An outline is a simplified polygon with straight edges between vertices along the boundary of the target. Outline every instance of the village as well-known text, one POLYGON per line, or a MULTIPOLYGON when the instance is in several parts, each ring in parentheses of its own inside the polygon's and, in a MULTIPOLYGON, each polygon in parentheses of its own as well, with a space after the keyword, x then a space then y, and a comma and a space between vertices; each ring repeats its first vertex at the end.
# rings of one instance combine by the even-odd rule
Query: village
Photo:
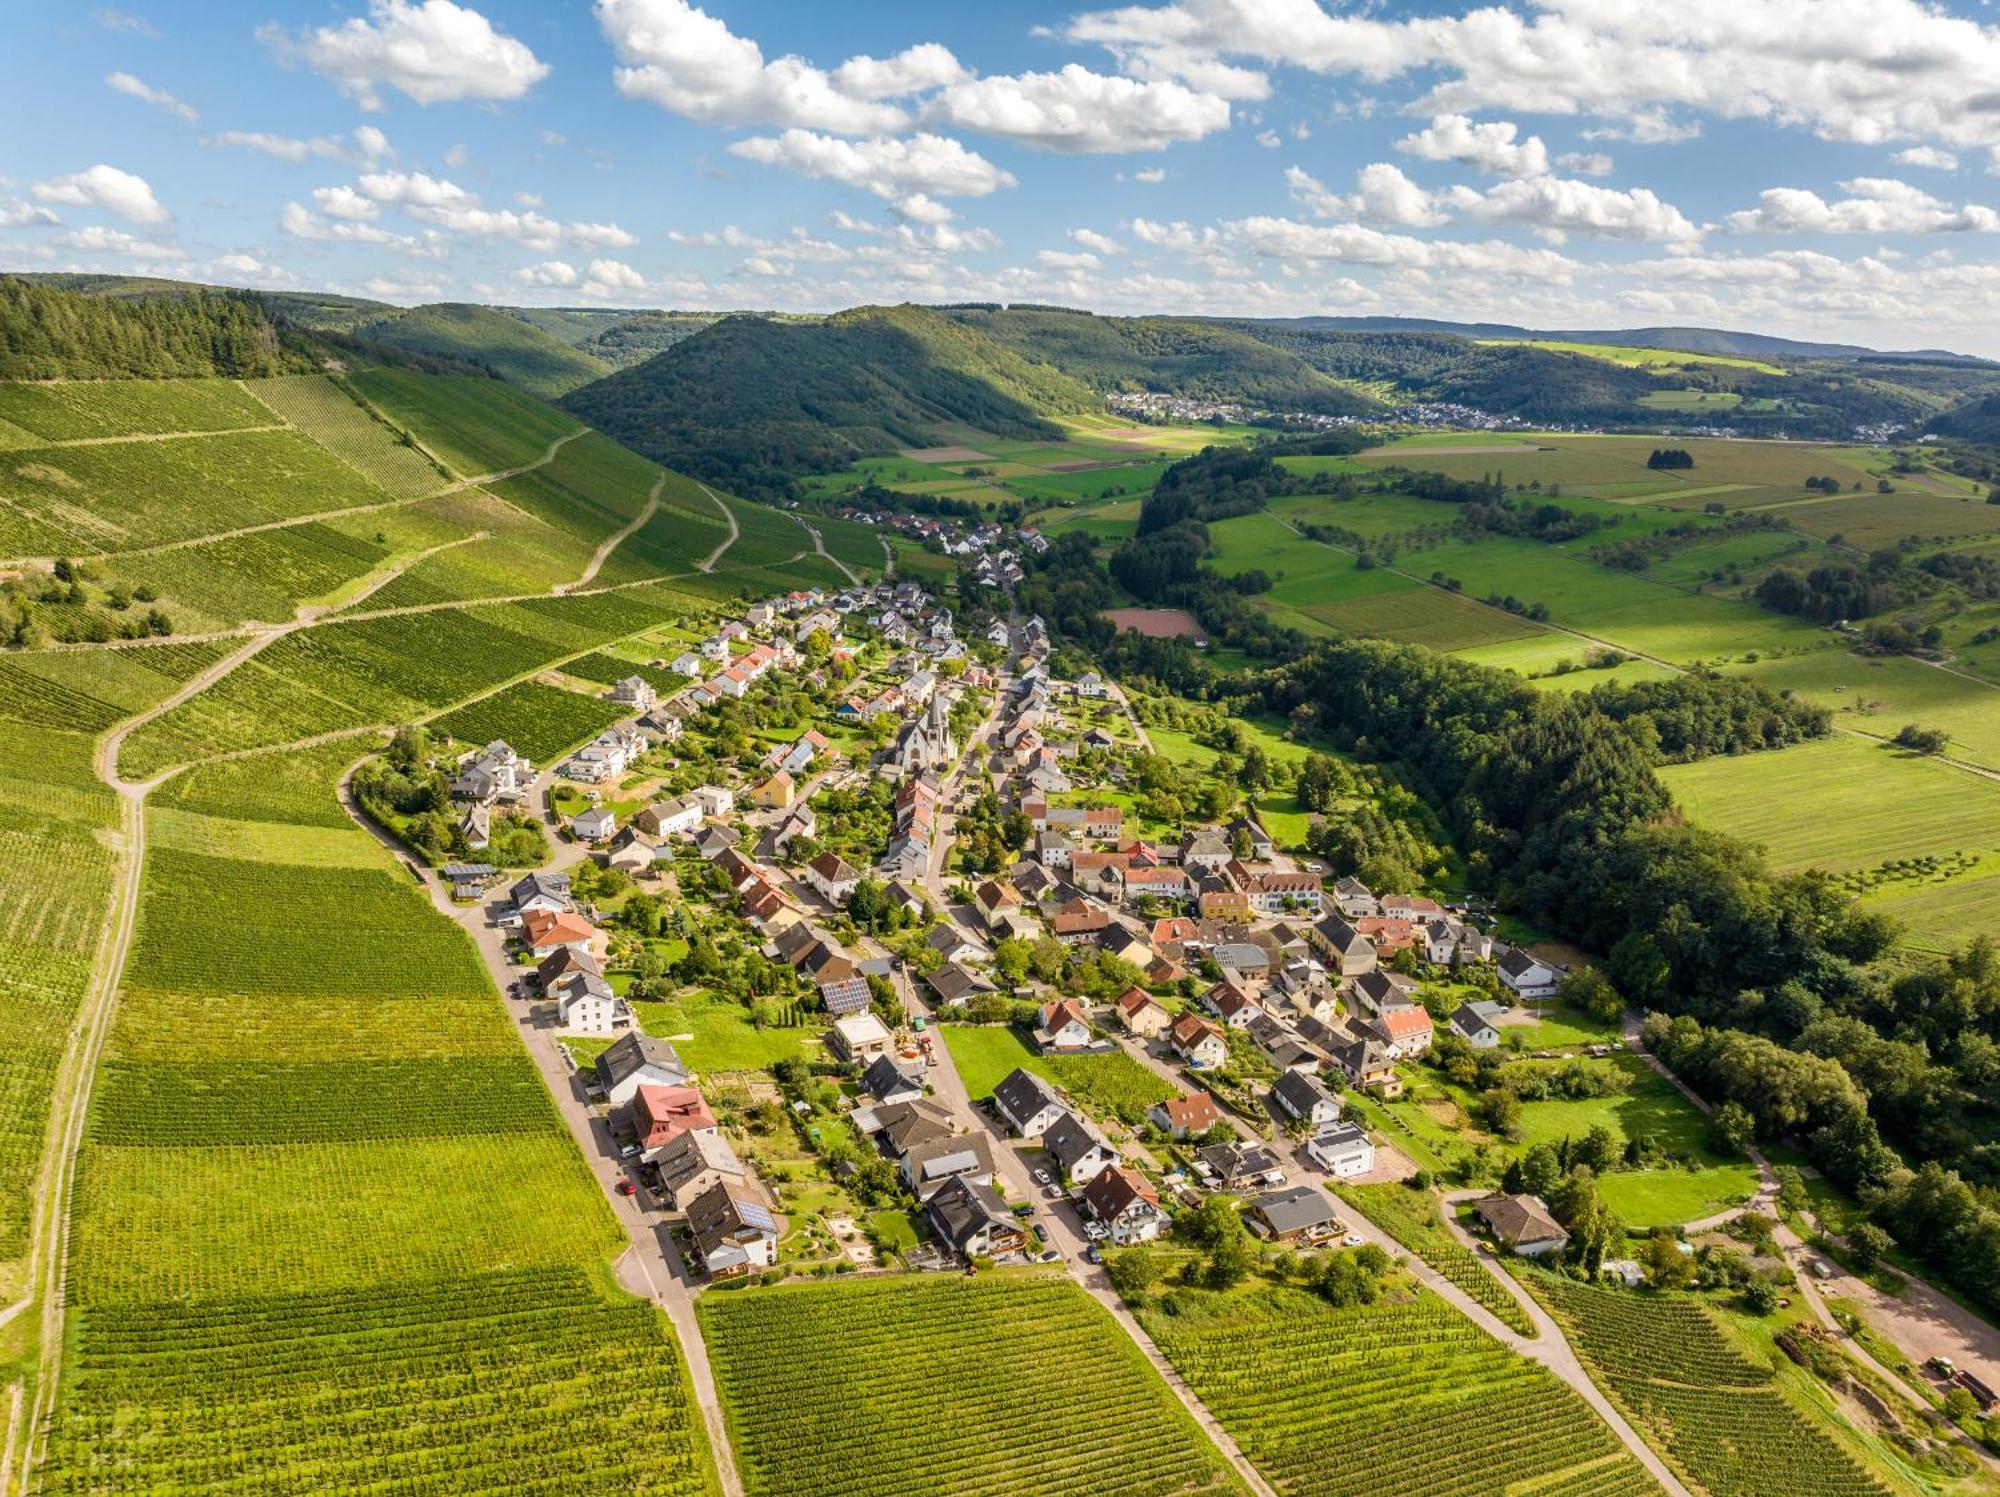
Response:
MULTIPOLYGON (((613 1167, 614 1192, 664 1226, 669 1261, 694 1285, 752 1275, 1068 1260, 1085 1273, 1112 1247, 1153 1240, 1213 1191, 1241 1198, 1252 1232, 1280 1247, 1366 1241, 1325 1185, 1407 1177, 1414 1168, 1348 1104, 1353 1094, 1393 1100, 1441 1030, 1479 1052, 1560 988, 1562 969, 1503 943, 1469 914, 1417 894, 1379 893, 1284 849, 1244 810, 1148 839, 1111 793, 1147 733, 1117 686, 1094 673, 1056 678, 1042 622, 993 619, 966 640, 950 610, 908 581, 830 593, 807 589, 757 603, 609 685, 603 698, 628 715, 551 766, 538 767, 501 741, 468 752, 449 772, 462 856, 436 874, 563 1076, 613 1167), (559 847, 550 864, 515 876, 479 858, 500 826, 541 816, 559 847), (1416 971, 1481 974, 1487 992, 1435 1018, 1416 971), (796 694, 785 731, 742 718, 752 694, 777 682, 796 694), (720 1024, 741 1040, 704 1063, 701 1034, 720 1024), (705 982, 704 1005, 661 997, 705 982)), ((1545 1252, 1564 1240, 1543 1203, 1528 1195, 1479 1212, 1508 1247, 1545 1252)))

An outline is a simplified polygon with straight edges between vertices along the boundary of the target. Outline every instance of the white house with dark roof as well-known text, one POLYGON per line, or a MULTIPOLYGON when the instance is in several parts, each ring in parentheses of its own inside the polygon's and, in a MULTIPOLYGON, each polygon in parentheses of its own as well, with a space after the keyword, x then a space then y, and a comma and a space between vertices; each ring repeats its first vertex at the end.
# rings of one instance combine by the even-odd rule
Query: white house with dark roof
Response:
POLYGON ((1090 1122, 1073 1112, 1065 1110, 1043 1133, 1041 1139, 1049 1166, 1058 1179, 1073 1187, 1084 1184, 1098 1173, 1118 1163, 1120 1155, 1090 1122))
POLYGON ((991 1100, 995 1112, 1018 1138, 1037 1139, 1060 1118, 1067 1115, 1067 1110, 1051 1084, 1041 1077, 1023 1068, 1016 1068, 996 1086, 991 1100))
POLYGON ((1321 1131, 1305 1147, 1305 1152, 1319 1167, 1338 1178, 1350 1178, 1368 1173, 1374 1168, 1375 1148, 1365 1131, 1354 1123, 1342 1123, 1321 1131))
POLYGON ((1522 1000, 1536 1000, 1556 996, 1563 976, 1560 966, 1532 956, 1522 948, 1512 947, 1499 957, 1498 973, 1501 983, 1522 1000))
POLYGON ((1272 1099, 1285 1116, 1316 1131, 1337 1122, 1341 1115, 1342 1105, 1338 1097, 1316 1075, 1288 1068, 1278 1075, 1271 1089, 1272 1099))

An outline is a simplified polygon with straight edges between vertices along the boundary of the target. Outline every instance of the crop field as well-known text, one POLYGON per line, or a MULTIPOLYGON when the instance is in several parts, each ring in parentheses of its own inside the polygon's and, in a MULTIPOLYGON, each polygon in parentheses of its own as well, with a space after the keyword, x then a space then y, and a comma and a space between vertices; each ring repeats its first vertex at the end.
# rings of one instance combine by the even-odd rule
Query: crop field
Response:
POLYGON ((275 418, 228 379, 188 379, 184 380, 120 380, 37 383, 0 382, 0 419, 48 442, 184 432, 216 432, 277 424, 275 418))
POLYGON ((1748 504, 1742 507, 1781 520, 1798 530, 1868 551, 1913 539, 1926 542, 2000 535, 2000 507, 1970 496, 1955 497, 1905 490, 1885 495, 1871 492, 1822 498, 1785 498, 1773 503, 1748 504))
POLYGON ((292 618, 301 603, 321 599, 369 572, 389 556, 388 548, 318 522, 306 522, 296 526, 260 531, 129 558, 112 558, 106 574, 131 586, 150 586, 182 628, 191 615, 223 627, 247 620, 282 622, 292 618))
POLYGON ((1913 722, 1945 730, 1950 735, 1949 754, 1987 768, 2000 770, 2000 687, 1906 657, 1868 657, 1836 648, 1753 664, 1741 671, 1777 690, 1792 690, 1835 711, 1835 725, 1890 739, 1903 725, 1913 722))
POLYGON ((1497 1318, 1503 1324, 1523 1336, 1535 1335, 1534 1324, 1520 1304, 1466 1246, 1450 1233, 1438 1216, 1438 1200, 1428 1191, 1415 1191, 1401 1184, 1355 1186, 1343 1183, 1334 1186, 1335 1193, 1497 1318))
POLYGON ((468 489, 423 502, 404 514, 408 520, 437 527, 452 544, 422 546, 432 554, 415 558, 367 600, 370 610, 542 592, 577 579, 586 567, 598 539, 616 526, 595 522, 589 530, 560 528, 500 497, 500 489, 528 484, 540 475, 529 474, 493 489, 468 489))
POLYGON ((389 502, 386 495, 345 464, 291 430, 227 432, 175 441, 134 441, 0 454, 0 549, 11 555, 90 555, 176 541, 328 511, 389 502))
POLYGON ((1479 340, 1503 345, 1512 344, 1593 358, 1616 364, 1659 371, 1682 368, 1709 366, 1746 369, 1771 375, 1786 374, 1782 367, 1752 358, 1633 346, 1537 339, 1479 340))
POLYGON ((1930 759, 1839 733, 1830 739, 1769 753, 1665 767, 1661 773, 1690 819, 1765 845, 1774 865, 1785 870, 1814 867, 1857 875, 1856 890, 1905 925, 1913 945, 1942 949, 1961 943, 1968 933, 2000 925, 2000 785, 1930 759))
POLYGON ((1163 1308, 1139 1312, 1143 1325, 1186 1381, 1283 1497, 1467 1497, 1541 1487, 1541 1483, 1621 1497, 1657 1492, 1655 1486, 1583 1400, 1538 1364, 1510 1352, 1435 1297, 1337 1310, 1302 1292, 1282 1289, 1229 1297, 1182 1289, 1163 1308), (1423 1438, 1384 1439, 1382 1418, 1389 1411, 1423 1438))
POLYGON ((393 429, 364 410, 342 387, 323 375, 274 377, 248 382, 248 388, 261 401, 324 448, 353 467, 393 498, 415 498, 442 488, 449 480, 414 448, 401 441, 393 429))
POLYGON ((1070 509, 1055 509, 1043 511, 1035 517, 1038 528, 1051 538, 1059 538, 1073 530, 1082 532, 1101 542, 1113 543, 1136 534, 1143 500, 1117 500, 1070 509))
POLYGON ((117 1491, 361 1491, 394 1476, 397 1490, 413 1493, 557 1493, 574 1490, 581 1469, 604 1489, 658 1497, 704 1497, 718 1489, 684 1365, 658 1311, 637 1302, 612 1300, 576 1268, 559 1267, 425 1278, 358 1291, 234 1298, 217 1304, 151 1306, 83 1315, 71 1390, 60 1412, 40 1486, 58 1497, 117 1491))
POLYGON ((202 767, 163 786, 142 891, 138 936, 99 1079, 78 1177, 70 1281, 76 1328, 52 1437, 47 1484, 55 1490, 353 1490, 389 1481, 408 1491, 566 1491, 580 1468, 615 1471, 620 1490, 706 1494, 714 1482, 681 1362, 663 1318, 613 1289, 601 1267, 623 1240, 464 933, 438 915, 370 837, 334 813, 333 777, 365 746, 358 741, 202 767), (289 842, 311 863, 277 861, 289 842), (183 851, 189 841, 238 856, 183 851))
POLYGON ((1810 1424, 1775 1385, 1770 1369, 1753 1363, 1727 1339, 1705 1308, 1691 1298, 1592 1288, 1531 1271, 1525 1278, 1561 1324, 1595 1376, 1650 1441, 1687 1480, 1716 1497, 1760 1497, 1780 1491, 1800 1497, 1860 1497, 1888 1490, 1831 1438, 1829 1428, 1810 1424))
POLYGON ((1068 1092, 1085 1110, 1097 1116, 1115 1116, 1136 1127, 1153 1104, 1175 1094, 1175 1089, 1155 1072, 1123 1052, 1074 1056, 1050 1056, 1034 1051, 1012 1026, 942 1025, 943 1036, 971 1097, 984 1099, 1013 1070, 1022 1066, 1068 1092))
POLYGON ((969 1279, 937 1276, 888 1278, 833 1285, 712 1293, 696 1301, 747 1493, 773 1497, 964 1497, 1006 1491, 1147 1497, 1242 1490, 1231 1471, 1110 1315, 1064 1275, 1009 1275, 969 1279), (1025 1378, 1059 1377, 1061 1415, 1036 1414, 1020 1399, 1025 1378))
POLYGON ((736 517, 740 533, 723 557, 723 563, 733 568, 768 565, 787 561, 803 552, 812 552, 811 538, 797 520, 778 511, 725 496, 723 501, 736 517))
POLYGON ((1860 464, 1874 456, 1869 451, 1818 444, 1703 438, 1553 436, 1535 437, 1533 450, 1520 453, 1475 450, 1459 455, 1428 449, 1419 456, 1406 456, 1389 447, 1362 456, 1372 466, 1399 465, 1469 480, 1500 472, 1509 483, 1560 483, 1567 494, 1575 485, 1588 494, 1601 486, 1646 484, 1658 503, 1673 504, 1673 494, 1724 485, 1745 485, 1747 490, 1788 490, 1792 498, 1813 497, 1802 485, 1809 476, 1832 477, 1846 487, 1875 488, 1875 474, 1860 464), (1688 451, 1694 459, 1694 468, 1662 471, 1645 467, 1649 453, 1665 444, 1688 451))
POLYGON ((539 459, 551 442, 579 428, 574 419, 500 381, 454 376, 429 376, 388 369, 372 369, 345 376, 343 381, 399 428, 407 431, 456 471, 469 477, 520 467, 539 459))
POLYGON ((433 727, 469 744, 482 745, 503 738, 536 763, 545 762, 586 741, 630 713, 628 708, 613 702, 528 681, 520 682, 438 719, 433 727))
POLYGON ((1709 415, 1734 410, 1743 405, 1744 397, 1737 392, 1686 389, 1648 392, 1639 398, 1638 404, 1644 408, 1696 415, 1709 415))
POLYGON ((0 717, 65 730, 98 731, 161 700, 223 655, 228 645, 213 641, 140 645, 110 649, 29 651, 13 652, 0 659, 0 717))
POLYGON ((1443 653, 1548 633, 1532 621, 1435 588, 1420 587, 1371 597, 1313 606, 1305 610, 1315 619, 1349 633, 1423 645, 1443 653))
POLYGON ((822 541, 828 553, 863 574, 879 573, 884 565, 884 554, 877 530, 855 522, 827 516, 816 516, 810 522, 821 534, 822 541))

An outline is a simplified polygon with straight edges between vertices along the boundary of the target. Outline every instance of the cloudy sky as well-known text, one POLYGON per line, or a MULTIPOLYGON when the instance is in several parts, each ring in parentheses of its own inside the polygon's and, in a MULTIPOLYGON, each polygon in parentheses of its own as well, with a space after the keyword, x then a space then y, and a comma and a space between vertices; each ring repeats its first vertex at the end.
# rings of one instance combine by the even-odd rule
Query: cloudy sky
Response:
POLYGON ((12 17, 0 85, 0 268, 139 271, 241 285, 325 289, 386 299, 808 310, 892 300, 1029 299, 1124 312, 1400 314, 1572 327, 1697 324, 2000 356, 2000 30, 1983 5, 1929 6, 1906 0, 1517 0, 1474 8, 1295 0, 1168 0, 1097 9, 1003 0, 974 4, 773 0, 204 0, 75 1, 12 17))

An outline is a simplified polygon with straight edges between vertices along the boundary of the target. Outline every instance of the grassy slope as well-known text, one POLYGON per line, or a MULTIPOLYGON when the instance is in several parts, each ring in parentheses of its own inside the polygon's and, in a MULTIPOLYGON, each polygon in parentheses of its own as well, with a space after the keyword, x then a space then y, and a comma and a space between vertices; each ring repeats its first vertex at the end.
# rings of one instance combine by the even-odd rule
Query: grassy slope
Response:
POLYGON ((609 372, 611 363, 579 349, 522 319, 490 308, 460 303, 444 303, 417 307, 358 327, 357 335, 411 352, 446 356, 483 365, 522 389, 543 399, 554 399, 609 372))

